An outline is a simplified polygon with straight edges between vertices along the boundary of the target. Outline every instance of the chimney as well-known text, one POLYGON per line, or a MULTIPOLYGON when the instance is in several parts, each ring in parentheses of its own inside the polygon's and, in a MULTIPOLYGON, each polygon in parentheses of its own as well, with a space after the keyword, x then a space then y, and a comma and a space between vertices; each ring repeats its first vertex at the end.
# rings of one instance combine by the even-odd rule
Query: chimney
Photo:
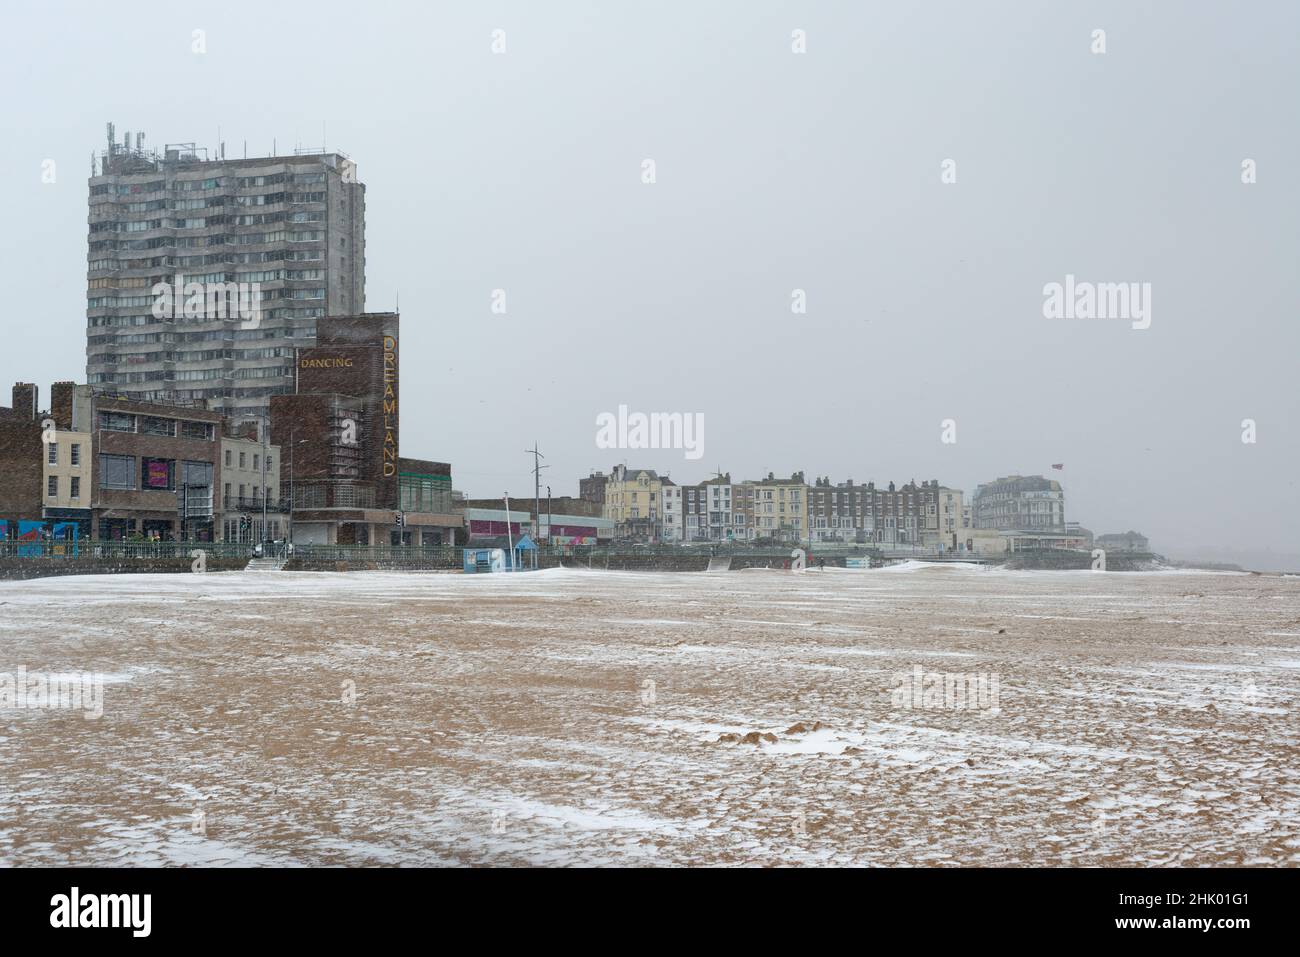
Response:
POLYGON ((12 409, 16 415, 20 415, 32 420, 36 419, 38 408, 38 387, 34 384, 18 382, 13 386, 12 395, 12 409))
POLYGON ((71 430, 73 426, 73 405, 76 383, 69 381, 60 381, 52 384, 51 391, 51 416, 54 420, 57 428, 61 430, 71 430))

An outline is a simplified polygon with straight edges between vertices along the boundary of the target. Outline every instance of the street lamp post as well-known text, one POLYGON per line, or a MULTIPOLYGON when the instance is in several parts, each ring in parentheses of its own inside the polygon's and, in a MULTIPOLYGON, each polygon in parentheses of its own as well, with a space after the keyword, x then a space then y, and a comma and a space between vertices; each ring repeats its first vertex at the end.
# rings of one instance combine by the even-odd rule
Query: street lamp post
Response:
POLYGON ((293 514, 295 506, 295 496, 296 492, 294 484, 296 449, 296 427, 292 427, 291 431, 290 454, 290 489, 288 520, 288 542, 293 543, 293 514))
MULTIPOLYGON (((293 543, 294 513, 296 506, 296 478, 295 465, 297 444, 306 444, 309 439, 296 440, 296 427, 291 429, 289 446, 290 454, 290 471, 288 517, 286 538, 288 543, 293 543)), ((281 457, 283 454, 283 447, 281 447, 281 457)))
POLYGON ((267 416, 263 412, 261 427, 262 450, 261 463, 261 483, 263 508, 262 543, 268 542, 268 498, 267 475, 267 432, 269 425, 267 416))
POLYGON ((509 570, 514 571, 513 539, 511 530, 509 496, 507 491, 503 496, 505 508, 505 520, 507 534, 509 554, 510 566, 509 570))

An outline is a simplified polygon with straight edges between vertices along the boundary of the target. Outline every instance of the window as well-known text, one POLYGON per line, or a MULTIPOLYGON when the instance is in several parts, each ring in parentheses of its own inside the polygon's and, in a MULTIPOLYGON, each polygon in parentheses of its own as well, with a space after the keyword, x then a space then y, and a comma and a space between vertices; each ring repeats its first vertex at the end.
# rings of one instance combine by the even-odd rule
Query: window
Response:
POLYGON ((211 486, 213 482, 213 463, 202 461, 183 461, 181 472, 181 481, 185 484, 192 486, 211 486))
POLYGON ((141 434, 170 437, 175 435, 175 421, 170 419, 148 416, 141 416, 139 422, 139 430, 141 434))
POLYGON ((142 457, 141 462, 141 490, 173 490, 175 486, 175 464, 174 460, 147 457, 142 457))
MULTIPOLYGON (((232 450, 226 449, 224 456, 224 464, 228 469, 232 464, 232 450)), ((228 490, 230 486, 227 486, 227 494, 229 494, 228 490)))
POLYGON ((47 493, 50 498, 56 498, 58 494, 58 476, 48 476, 47 493))
MULTIPOLYGON (((242 469, 246 468, 246 455, 248 454, 242 451, 239 454, 239 468, 242 469)), ((242 498, 242 491, 241 496, 242 498)))
POLYGON ((135 456, 101 455, 100 460, 101 468, 100 487, 106 489, 112 489, 135 490, 135 456))
POLYGON ((260 457, 258 453, 254 453, 252 456, 252 466, 253 470, 258 470, 260 467, 260 457))
POLYGON ((135 416, 128 414, 116 412, 101 412, 100 419, 100 429, 104 431, 136 432, 135 416))
POLYGON ((70 498, 77 499, 80 497, 80 477, 74 476, 70 480, 70 498))
MULTIPOLYGON (((70 461, 71 465, 76 466, 80 465, 80 443, 73 443, 70 447, 70 461)), ((74 483, 78 480, 74 479, 74 483)))
POLYGON ((56 465, 58 457, 57 454, 57 442, 49 442, 48 447, 47 460, 49 465, 56 465))
POLYGON ((213 438, 213 427, 212 423, 191 421, 181 421, 181 437, 189 439, 197 439, 209 441, 213 438))

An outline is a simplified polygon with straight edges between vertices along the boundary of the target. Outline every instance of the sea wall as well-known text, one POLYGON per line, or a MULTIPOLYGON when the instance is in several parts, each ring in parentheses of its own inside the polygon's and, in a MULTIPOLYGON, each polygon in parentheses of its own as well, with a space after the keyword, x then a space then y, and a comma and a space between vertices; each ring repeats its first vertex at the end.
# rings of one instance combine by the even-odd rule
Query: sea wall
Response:
MULTIPOLYGON (((1005 568, 1033 570, 1083 570, 1093 568, 1093 556, 1089 551, 1036 550, 1010 553, 1002 564, 1005 568)), ((1165 567, 1160 556, 1149 553, 1107 551, 1105 557, 1105 571, 1147 571, 1165 567)))
MULTIPOLYGON (((168 558, 116 558, 110 559, 78 558, 0 557, 0 580, 22 580, 56 576, 98 574, 148 573, 192 573, 192 561, 189 557, 168 558)), ((216 558, 209 556, 206 560, 206 572, 233 571, 245 569, 247 558, 216 558)))

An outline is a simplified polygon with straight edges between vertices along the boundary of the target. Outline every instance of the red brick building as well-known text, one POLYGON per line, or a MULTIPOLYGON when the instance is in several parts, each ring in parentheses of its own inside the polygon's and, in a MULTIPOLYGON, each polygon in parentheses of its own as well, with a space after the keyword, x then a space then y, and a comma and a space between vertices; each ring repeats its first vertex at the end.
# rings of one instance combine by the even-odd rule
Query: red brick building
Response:
POLYGON ((400 399, 398 365, 400 320, 397 313, 369 313, 361 315, 323 318, 317 325, 317 345, 297 354, 296 392, 271 398, 271 440, 281 447, 283 494, 293 502, 292 522, 294 542, 306 544, 450 544, 462 522, 452 507, 450 465, 399 456, 400 399))
POLYGON ((0 407, 0 521, 8 521, 8 538, 15 535, 17 521, 41 519, 42 504, 42 431, 38 387, 28 383, 18 383, 13 386, 11 407, 0 407))
POLYGON ((809 526, 815 542, 863 543, 890 546, 918 546, 937 538, 939 530, 939 485, 937 480, 916 484, 915 479, 897 488, 893 482, 878 488, 874 482, 855 484, 852 480, 833 485, 829 478, 818 478, 808 490, 809 526))
POLYGON ((33 385, 19 382, 13 389, 14 407, 0 410, 0 520, 68 520, 75 511, 88 537, 104 540, 154 536, 167 540, 213 541, 214 492, 220 480, 220 414, 199 406, 141 402, 61 381, 52 388, 52 411, 40 411, 38 389, 33 385), (89 436, 89 487, 78 491, 79 508, 69 510, 44 507, 58 497, 55 488, 46 489, 42 480, 48 457, 52 465, 61 435, 72 432, 89 436))

